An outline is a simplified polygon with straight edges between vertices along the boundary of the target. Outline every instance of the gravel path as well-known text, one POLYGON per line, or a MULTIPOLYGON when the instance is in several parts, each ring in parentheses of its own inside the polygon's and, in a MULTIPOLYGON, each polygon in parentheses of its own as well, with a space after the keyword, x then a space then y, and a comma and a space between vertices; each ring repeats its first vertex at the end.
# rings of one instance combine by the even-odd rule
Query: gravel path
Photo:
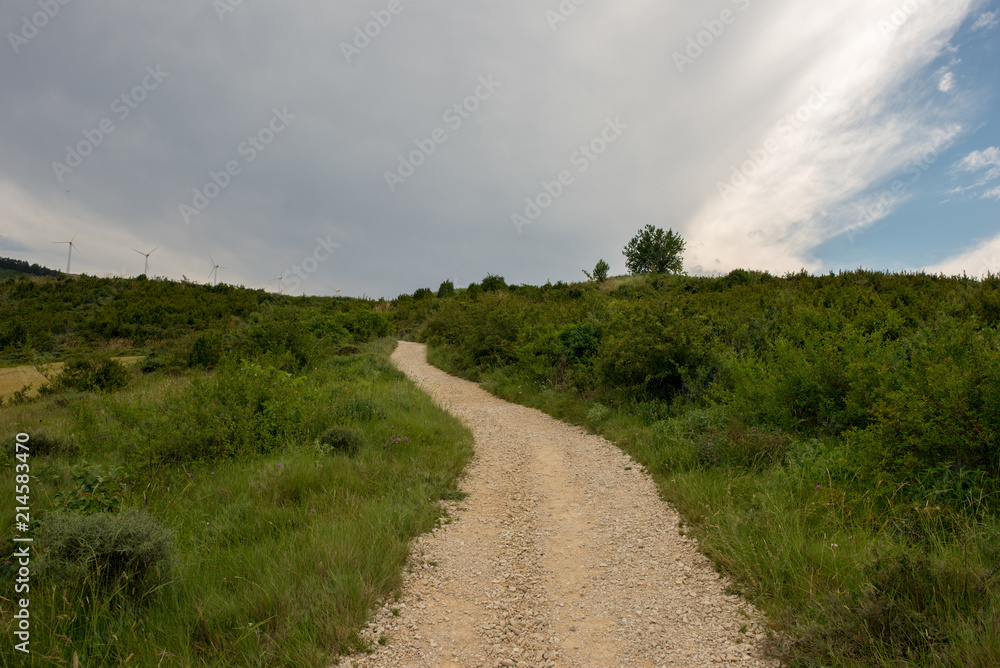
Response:
POLYGON ((654 483, 641 467, 608 441, 528 408, 502 401, 467 381, 452 377, 425 363, 425 346, 401 341, 392 358, 398 367, 475 433, 476 453, 460 488, 469 495, 463 502, 445 504, 452 521, 415 541, 400 600, 385 604, 362 634, 368 639, 385 642, 375 654, 347 657, 340 666, 371 668, 497 666, 524 667, 778 665, 758 658, 753 645, 763 638, 759 615, 744 600, 724 593, 726 583, 691 541, 678 534, 678 515, 659 498, 654 483))

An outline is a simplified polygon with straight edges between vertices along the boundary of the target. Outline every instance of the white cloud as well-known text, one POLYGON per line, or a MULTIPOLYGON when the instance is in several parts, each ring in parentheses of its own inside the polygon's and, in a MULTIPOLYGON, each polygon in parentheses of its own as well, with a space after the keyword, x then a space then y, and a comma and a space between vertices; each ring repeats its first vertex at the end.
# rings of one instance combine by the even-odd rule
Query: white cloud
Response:
POLYGON ((964 273, 971 276, 983 277, 988 273, 995 274, 1000 274, 1000 235, 992 239, 979 244, 961 253, 936 264, 924 268, 925 272, 933 274, 958 275, 964 273))
POLYGON ((963 171, 974 173, 984 169, 987 169, 987 178, 991 179, 1000 176, 1000 147, 990 147, 980 151, 973 151, 955 165, 955 167, 963 171))
POLYGON ((983 13, 973 25, 972 30, 991 29, 997 26, 1000 21, 1000 10, 996 10, 983 13))
MULTIPOLYGON (((862 197, 871 186, 900 173, 929 152, 944 150, 961 131, 961 126, 942 122, 936 111, 925 111, 900 96, 901 88, 942 53, 969 10, 970 2, 956 1, 924 6, 908 18, 888 42, 878 30, 868 36, 835 32, 826 34, 824 55, 796 74, 800 82, 825 82, 833 93, 830 100, 791 136, 783 137, 780 149, 740 187, 726 197, 716 197, 706 202, 687 225, 692 242, 705 242, 705 250, 690 253, 690 266, 714 267, 718 258, 721 271, 740 266, 770 267, 779 271, 819 270, 819 263, 811 258, 812 249, 833 236, 874 223, 906 199, 906 195, 894 197, 883 212, 857 214, 870 208, 862 197)), ((852 9, 860 13, 858 23, 876 25, 893 12, 893 2, 839 4, 837 11, 852 9)), ((799 45, 772 38, 763 49, 773 49, 776 60, 791 57, 787 50, 799 45)), ((784 108, 778 107, 775 120, 796 109, 808 87, 801 87, 798 101, 790 92, 784 108)), ((805 41, 822 39, 801 30, 796 36, 805 41)), ((762 145, 773 127, 749 146, 762 145)), ((738 165, 747 157, 736 155, 732 163, 738 165)), ((811 6, 810 11, 825 11, 811 6)))
MULTIPOLYGON (((1000 179, 1000 147, 993 146, 982 150, 973 151, 953 165, 951 170, 956 173, 963 173, 972 175, 974 179, 970 185, 960 186, 950 191, 949 194, 959 194, 988 186, 993 182, 1000 179)), ((1000 193, 1000 187, 995 187, 981 194, 982 198, 997 198, 1000 193)))
POLYGON ((950 71, 945 70, 945 71, 939 73, 940 75, 938 83, 938 89, 942 92, 947 93, 952 91, 955 86, 954 74, 950 71))

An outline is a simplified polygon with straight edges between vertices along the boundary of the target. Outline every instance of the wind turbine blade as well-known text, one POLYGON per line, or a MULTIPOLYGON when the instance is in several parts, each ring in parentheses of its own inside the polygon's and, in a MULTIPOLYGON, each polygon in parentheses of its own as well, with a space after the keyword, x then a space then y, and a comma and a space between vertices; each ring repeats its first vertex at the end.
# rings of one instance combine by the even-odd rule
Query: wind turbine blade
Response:
POLYGON ((146 254, 136 249, 132 248, 133 251, 139 253, 137 254, 143 255, 145 256, 146 254))
POLYGON ((150 255, 158 249, 158 247, 155 248, 147 254, 147 256, 150 255))

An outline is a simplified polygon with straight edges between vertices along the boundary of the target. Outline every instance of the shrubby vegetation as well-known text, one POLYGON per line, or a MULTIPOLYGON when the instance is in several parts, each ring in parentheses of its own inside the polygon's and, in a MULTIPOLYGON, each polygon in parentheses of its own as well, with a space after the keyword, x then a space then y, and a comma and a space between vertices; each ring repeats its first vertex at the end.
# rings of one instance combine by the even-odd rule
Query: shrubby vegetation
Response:
MULTIPOLYGON (((382 305, 360 300, 281 297, 244 289, 151 281, 62 278, 39 282, 17 279, 0 283, 0 331, 7 331, 7 361, 66 362, 39 397, 0 407, 0 432, 4 453, 11 453, 17 431, 31 435, 31 517, 36 538, 31 586, 32 656, 24 661, 7 642, 0 650, 0 664, 267 666, 326 666, 341 652, 365 649, 355 633, 375 605, 398 588, 410 538, 433 527, 441 513, 439 499, 454 497, 456 480, 472 451, 469 433, 417 391, 390 363, 392 322, 382 305), (109 357, 144 353, 143 362, 127 368, 109 357)), ((10 593, 18 566, 13 560, 14 504, 0 506, 0 529, 7 556, 0 556, 0 587, 10 593)), ((11 636, 12 601, 0 597, 0 630, 11 636)), ((16 461, 8 456, 3 469, 11 480, 16 461)))
MULTIPOLYGON (((390 334, 427 341, 435 364, 476 381, 505 398, 541 408, 612 438, 650 471, 709 556, 776 624, 771 650, 794 666, 1000 666, 1000 497, 1000 278, 972 279, 859 271, 816 277, 737 270, 716 279, 659 273, 578 284, 510 285, 499 275, 459 290, 449 281, 388 303, 279 296, 248 290, 139 279, 19 278, 0 282, 0 357, 8 363, 68 362, 40 398, 0 408, 4 452, 18 430, 32 434, 33 511, 45 568, 33 584, 34 647, 69 664, 76 652, 84 665, 156 664, 325 666, 331 656, 359 646, 354 632, 374 603, 396 587, 410 537, 431 527, 471 451, 467 433, 409 385, 386 361, 390 334), (120 528, 130 526, 114 555, 66 549, 120 528), (146 358, 129 369, 110 358, 132 353, 146 358), (139 558, 146 536, 155 550, 139 558)), ((11 505, 0 510, 0 529, 9 539, 14 517, 11 505)), ((0 561, 0 580, 9 586, 14 564, 0 561)))
POLYGON ((44 267, 36 263, 30 264, 22 260, 18 260, 9 258, 0 258, 0 279, 4 279, 14 277, 21 275, 36 276, 59 276, 61 272, 44 267))
POLYGON ((779 621, 774 651, 794 665, 1000 665, 1000 520, 1000 277, 982 280, 860 271, 818 276, 795 274, 782 277, 738 269, 718 279, 663 274, 610 279, 603 284, 517 286, 498 294, 465 289, 449 299, 395 305, 399 326, 430 344, 433 360, 442 368, 478 381, 502 397, 538 407, 609 436, 654 473, 668 499, 677 505, 705 550, 747 595, 779 621))

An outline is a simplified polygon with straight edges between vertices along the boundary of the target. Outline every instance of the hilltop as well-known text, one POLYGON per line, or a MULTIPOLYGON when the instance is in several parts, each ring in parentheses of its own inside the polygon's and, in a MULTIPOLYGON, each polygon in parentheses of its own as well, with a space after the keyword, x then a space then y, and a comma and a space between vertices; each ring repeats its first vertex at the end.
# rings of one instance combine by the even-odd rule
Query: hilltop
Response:
POLYGON ((29 265, 26 261, 9 258, 0 258, 0 280, 22 275, 35 276, 58 276, 62 273, 34 263, 29 265))

